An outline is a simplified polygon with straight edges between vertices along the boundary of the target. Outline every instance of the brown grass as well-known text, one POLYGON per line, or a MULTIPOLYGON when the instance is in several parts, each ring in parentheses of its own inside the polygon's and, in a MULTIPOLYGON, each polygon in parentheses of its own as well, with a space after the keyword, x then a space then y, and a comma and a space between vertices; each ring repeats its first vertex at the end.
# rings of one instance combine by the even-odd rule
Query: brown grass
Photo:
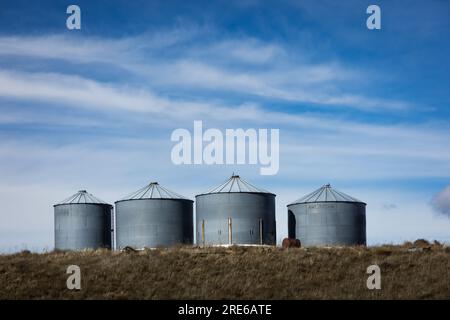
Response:
POLYGON ((429 250, 410 251, 410 244, 403 246, 328 248, 295 248, 285 249, 270 247, 194 248, 188 247, 177 247, 166 249, 147 250, 135 253, 122 253, 103 250, 79 252, 57 252, 42 254, 23 253, 0 256, 0 299, 450 299, 450 249, 434 244, 429 250), (82 274, 82 289, 77 292, 66 289, 66 267, 72 264, 80 265, 82 274), (381 290, 367 290, 366 285, 366 268, 372 264, 379 264, 383 281, 381 290))

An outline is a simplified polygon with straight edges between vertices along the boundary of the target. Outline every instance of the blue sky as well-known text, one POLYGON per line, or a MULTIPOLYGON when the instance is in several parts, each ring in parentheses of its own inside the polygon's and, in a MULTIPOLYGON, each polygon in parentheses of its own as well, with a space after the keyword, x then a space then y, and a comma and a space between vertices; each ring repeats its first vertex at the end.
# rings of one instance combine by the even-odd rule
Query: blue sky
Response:
POLYGON ((422 237, 450 241, 450 89, 450 1, 348 1, 338 4, 334 1, 131 1, 10 1, 0 0, 0 202, 4 205, 0 212, 0 251, 12 251, 27 248, 38 250, 53 247, 53 204, 83 188, 102 199, 112 202, 154 180, 175 191, 190 197, 224 181, 234 171, 255 184, 277 194, 278 238, 285 236, 286 204, 328 182, 338 189, 367 202, 368 240, 370 244, 405 241, 422 237), (178 128, 193 129, 193 120, 202 120, 205 128, 280 128, 280 172, 274 176, 260 176, 258 165, 174 166, 170 160, 171 132, 178 128), (381 5, 382 29, 371 31, 366 28, 366 7, 371 4, 381 5), (66 9, 71 3, 81 6, 82 30, 66 30, 66 9))

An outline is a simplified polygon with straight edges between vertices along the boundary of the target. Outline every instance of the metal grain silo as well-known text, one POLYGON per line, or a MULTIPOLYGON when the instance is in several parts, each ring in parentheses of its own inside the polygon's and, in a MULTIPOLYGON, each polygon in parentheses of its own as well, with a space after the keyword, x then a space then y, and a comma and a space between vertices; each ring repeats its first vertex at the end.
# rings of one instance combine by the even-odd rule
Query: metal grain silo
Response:
POLYGON ((97 198, 90 194, 85 190, 81 190, 72 196, 59 203, 54 206, 55 249, 64 250, 78 250, 90 248, 111 248, 111 230, 112 206, 97 198))
POLYGON ((235 244, 263 244, 276 245, 275 212, 275 194, 266 191, 258 188, 240 178, 238 175, 234 175, 222 184, 206 193, 202 194, 196 196, 196 216, 197 244, 206 245, 235 244))
POLYGON ((178 244, 193 244, 193 201, 182 196, 163 187, 156 182, 153 182, 121 200, 116 202, 116 245, 118 249, 122 249, 127 246, 135 248, 151 248, 161 246, 168 246, 178 244))
POLYGON ((366 203, 352 197, 334 189, 328 184, 288 205, 288 223, 289 237, 300 239, 302 246, 350 245, 366 245, 366 203))

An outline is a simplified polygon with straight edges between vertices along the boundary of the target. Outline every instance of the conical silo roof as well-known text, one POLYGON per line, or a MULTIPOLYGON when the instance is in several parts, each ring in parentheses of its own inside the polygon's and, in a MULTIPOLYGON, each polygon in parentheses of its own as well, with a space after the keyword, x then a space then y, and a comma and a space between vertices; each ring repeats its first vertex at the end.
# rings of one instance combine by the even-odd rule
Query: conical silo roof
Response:
POLYGON ((186 200, 193 201, 177 193, 167 189, 163 187, 157 182, 151 182, 151 183, 142 188, 123 198, 118 201, 133 200, 156 199, 173 199, 186 200))
POLYGON ((86 190, 81 190, 76 193, 68 198, 54 205, 55 206, 59 205, 72 204, 100 204, 107 205, 111 206, 111 205, 100 199, 87 192, 86 190))
POLYGON ((327 202, 346 202, 365 203, 357 199, 337 190, 332 188, 330 184, 327 184, 309 194, 289 204, 290 205, 306 203, 327 202))
POLYGON ((200 194, 200 195, 220 193, 260 193, 273 194, 266 190, 257 187, 241 178, 239 175, 235 175, 233 174, 230 178, 218 186, 211 189, 207 192, 200 194))

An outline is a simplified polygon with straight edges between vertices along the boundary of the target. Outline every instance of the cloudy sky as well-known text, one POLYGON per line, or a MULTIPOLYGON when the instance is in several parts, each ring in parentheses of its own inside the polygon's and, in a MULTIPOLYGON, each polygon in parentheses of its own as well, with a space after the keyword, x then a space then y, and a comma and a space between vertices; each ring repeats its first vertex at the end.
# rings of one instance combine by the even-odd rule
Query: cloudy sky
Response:
POLYGON ((286 235, 286 204, 327 183, 367 203, 367 235, 369 244, 394 243, 422 238, 450 241, 450 1, 424 1, 347 1, 339 5, 334 1, 109 1, 40 1, 0 0, 0 251, 9 252, 24 249, 40 250, 53 248, 53 204, 83 188, 111 203, 154 180, 190 198, 222 182, 235 171, 254 184, 277 194, 278 239, 286 235), (171 134, 177 128, 193 130, 193 120, 202 120, 204 128, 274 128, 280 130, 280 170, 276 176, 260 176, 259 165, 173 165, 170 156, 172 147, 171 134), (366 8, 373 2, 381 6, 382 30, 366 29, 366 8), (81 30, 68 30, 66 9, 72 3, 81 7, 81 30))

